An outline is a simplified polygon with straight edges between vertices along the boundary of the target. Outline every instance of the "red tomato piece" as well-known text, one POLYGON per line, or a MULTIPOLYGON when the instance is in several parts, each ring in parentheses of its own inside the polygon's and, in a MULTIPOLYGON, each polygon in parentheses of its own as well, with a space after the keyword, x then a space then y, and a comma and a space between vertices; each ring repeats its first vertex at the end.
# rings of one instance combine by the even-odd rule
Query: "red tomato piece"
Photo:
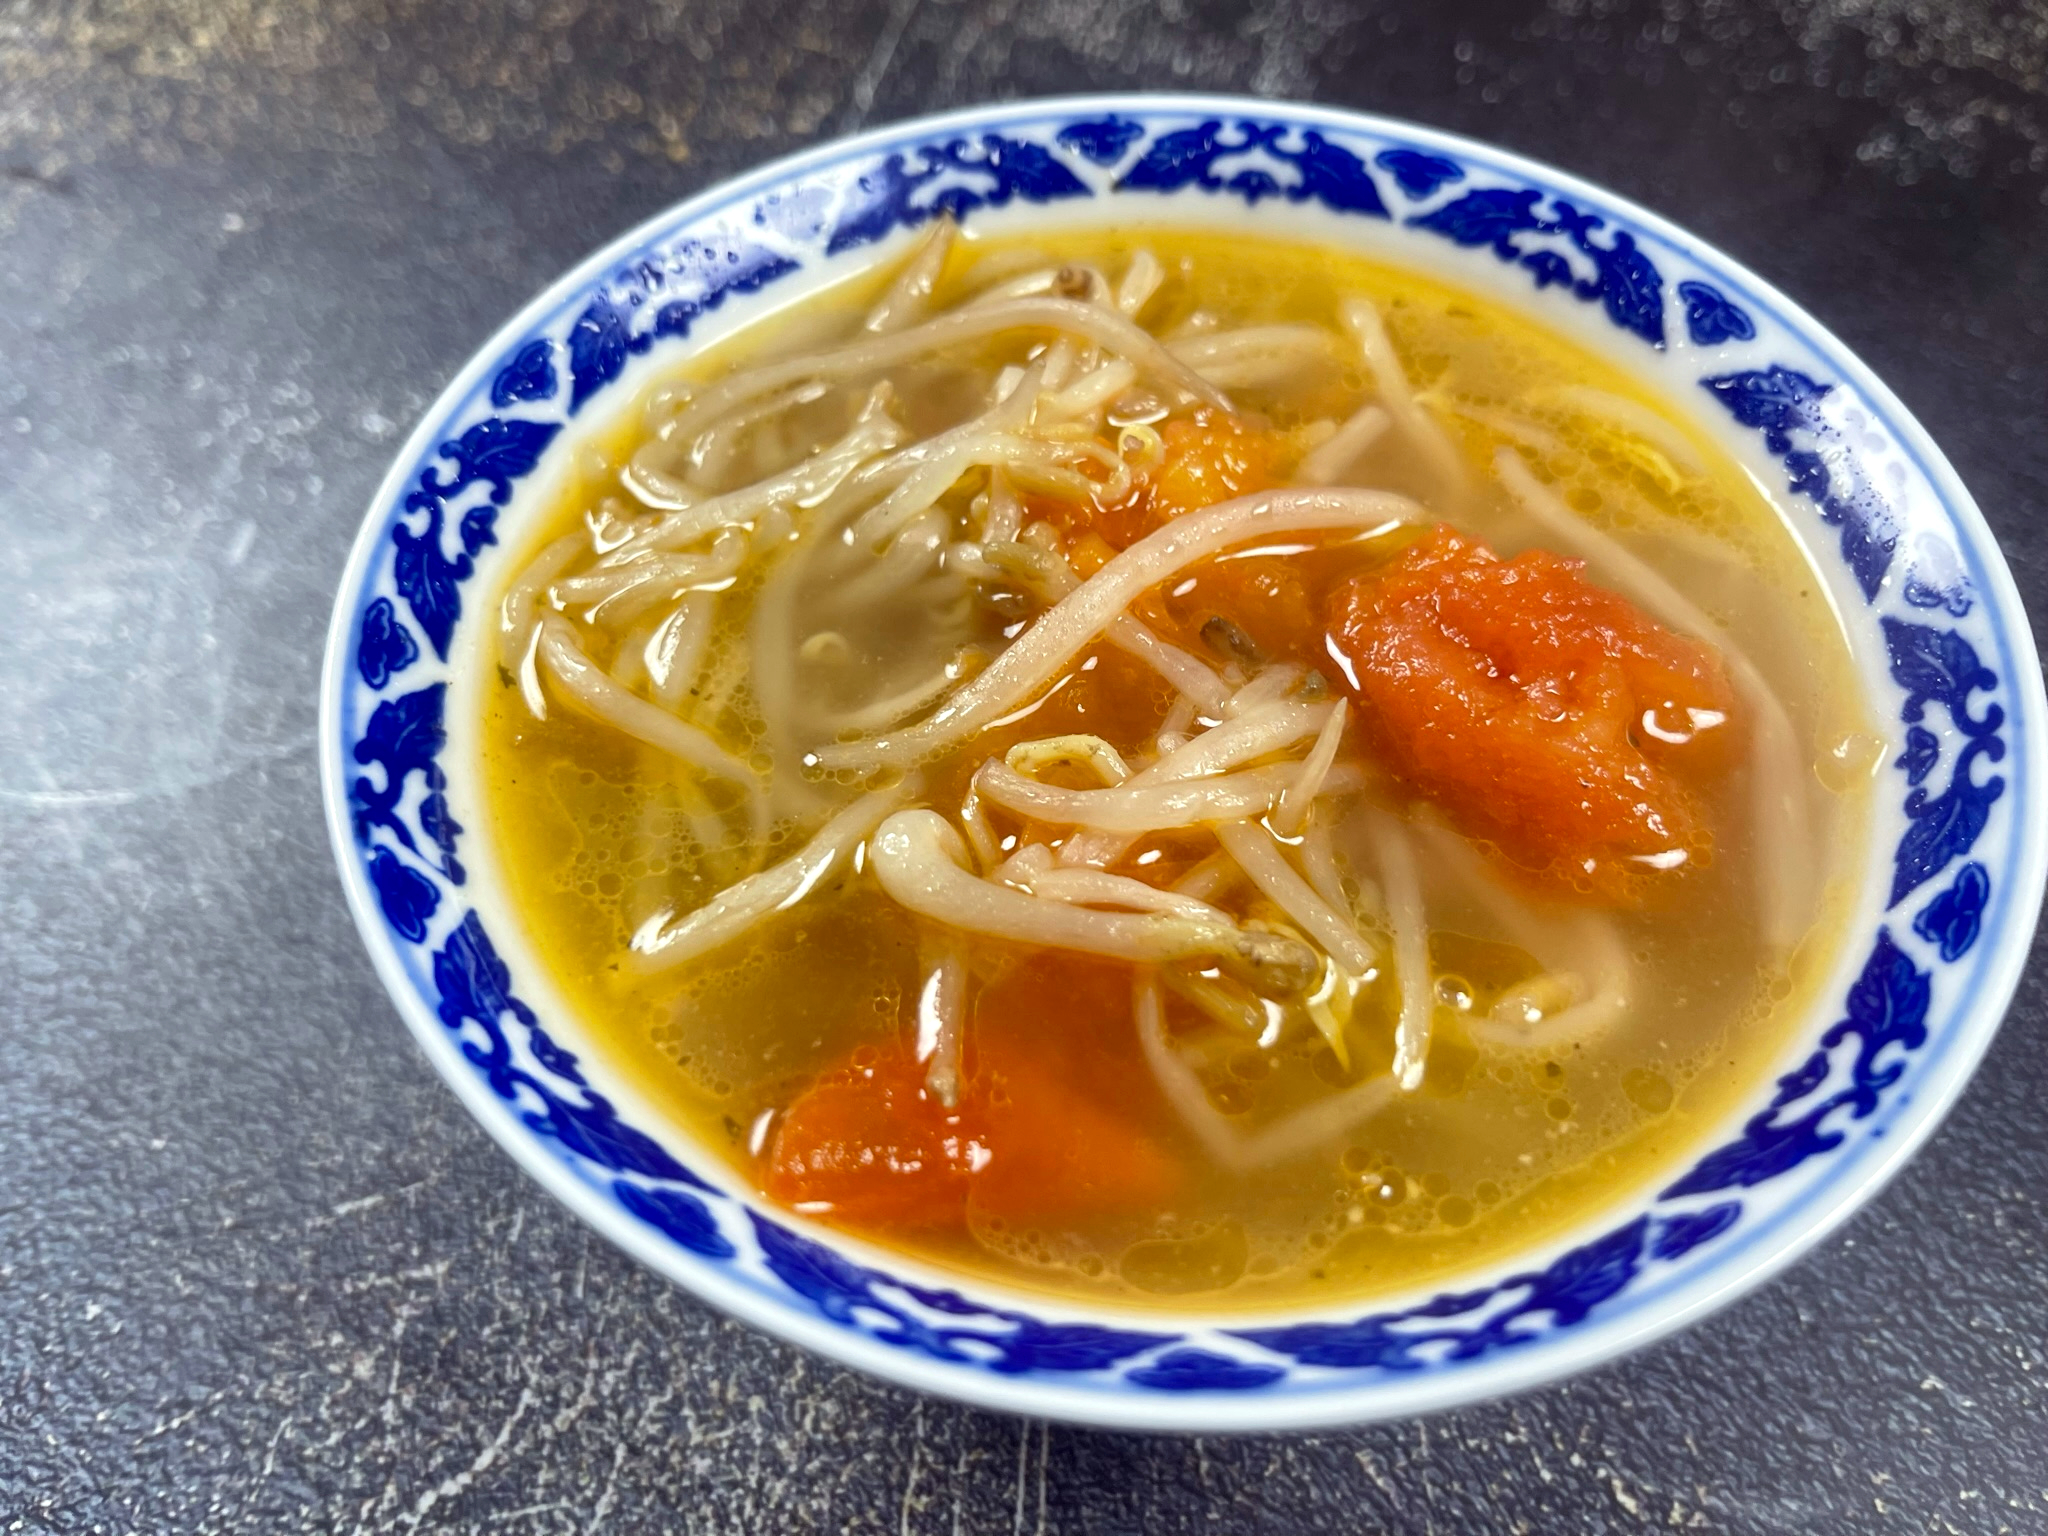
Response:
POLYGON ((947 1109, 924 1091, 924 1069, 905 1052, 889 1052, 867 1066, 847 1065, 823 1077, 798 1097, 780 1118, 766 1155, 764 1191, 780 1202, 853 1225, 928 1226, 958 1223, 962 1214, 974 1165, 986 1155, 965 1114, 947 1109))
POLYGON ((1326 615, 1330 648, 1360 704, 1368 734, 1396 771, 1472 836, 1490 840, 1516 865, 1609 900, 1639 900, 1653 875, 1705 863, 1713 844, 1698 783, 1726 762, 1736 705, 1719 658, 1711 648, 1663 629, 1625 599, 1584 579, 1582 562, 1536 550, 1504 562, 1484 545, 1441 526, 1383 567, 1353 578, 1333 592, 1326 615))
POLYGON ((881 1228, 932 1227, 961 1223, 970 1197, 978 1211, 1019 1223, 1053 1223, 1102 1211, 1145 1207, 1166 1201, 1178 1187, 1181 1170, 1154 1129, 1158 1107, 1149 1093, 1128 1091, 1147 1077, 1131 1029, 1129 968, 1054 953, 1036 957, 984 992, 972 1020, 970 1071, 958 1107, 949 1111, 923 1089, 924 1069, 903 1046, 829 1072, 796 1098, 780 1118, 764 1158, 763 1189, 772 1199, 841 1224, 881 1228), (1105 1083, 1124 1085, 1115 1102, 1103 1096, 1105 1083))

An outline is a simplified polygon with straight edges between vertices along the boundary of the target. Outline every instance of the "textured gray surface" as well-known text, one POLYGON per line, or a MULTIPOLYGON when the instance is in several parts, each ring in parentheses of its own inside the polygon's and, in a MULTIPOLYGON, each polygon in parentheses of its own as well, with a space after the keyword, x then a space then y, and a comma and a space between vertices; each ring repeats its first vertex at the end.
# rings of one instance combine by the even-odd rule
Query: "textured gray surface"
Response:
POLYGON ((1772 1287, 1676 1341, 1566 1387, 1438 1419, 1311 1438, 1181 1441, 1048 1429, 912 1398, 832 1369, 716 1316, 610 1252, 518 1177, 426 1070, 380 992, 343 913, 318 816, 312 693, 332 581, 385 458, 426 400, 507 312, 589 247, 664 204, 768 156, 862 123, 989 96, 1135 84, 1247 88, 1374 107, 1501 140, 1637 195, 1717 239, 1814 308, 1900 389, 1976 489, 2038 613, 2048 613, 2042 415, 2048 284, 2048 11, 1977 3, 1473 4, 1454 21, 1427 4, 740 0, 607 13, 556 0, 510 6, 248 0, 49 7, 0 2, 0 517, 10 602, 0 650, 0 1531, 1404 1531, 1553 1533, 1667 1527, 1733 1532, 2048 1532, 2048 995, 2037 965, 1982 1075, 1927 1153, 1847 1233, 1772 1287))

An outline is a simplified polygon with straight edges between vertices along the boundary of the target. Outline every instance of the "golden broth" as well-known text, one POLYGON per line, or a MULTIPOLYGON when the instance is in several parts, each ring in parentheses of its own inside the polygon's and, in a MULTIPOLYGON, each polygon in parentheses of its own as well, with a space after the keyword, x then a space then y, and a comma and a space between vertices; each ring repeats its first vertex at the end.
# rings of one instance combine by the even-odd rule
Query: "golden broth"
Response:
MULTIPOLYGON (((1506 553, 1542 542, 1490 481, 1494 449, 1509 444, 1552 477, 1573 508, 1653 563, 1747 644, 1794 723, 1816 827, 1815 925, 1793 955, 1772 954, 1756 929, 1755 861, 1740 768, 1715 790, 1713 864, 1687 879, 1682 902, 1614 917, 1636 970, 1631 1013, 1604 1036, 1548 1052, 1481 1044, 1466 1027, 1535 964, 1476 908, 1461 913, 1421 845, 1437 923, 1429 938, 1439 1006, 1424 1085, 1358 1126, 1280 1167, 1240 1175, 1213 1166, 1176 1122, 1147 1074, 1129 1020, 1126 965, 1028 956, 977 938, 969 1068, 1000 1026, 1010 1049, 1072 1076, 1173 1160, 1171 1198, 1128 1210, 970 1212, 964 1226, 852 1229, 944 1265, 1101 1301, 1260 1309, 1427 1283, 1540 1241, 1678 1166, 1765 1071, 1835 956, 1841 901, 1854 883, 1869 752, 1845 645, 1817 580, 1756 483, 1638 382, 1511 310, 1420 276, 1319 247, 1192 232, 1149 231, 1143 239, 1085 233, 1032 244, 960 240, 940 286, 951 299, 1043 254, 1116 272, 1141 242, 1165 261, 1169 278, 1145 317, 1157 335, 1200 317, 1225 327, 1300 320, 1331 327, 1342 296, 1376 300, 1417 391, 1467 460, 1477 488, 1452 519, 1506 553), (1573 389, 1616 395, 1675 423, 1662 443, 1619 428, 1573 389)), ((676 1125, 758 1185, 760 1147, 795 1094, 860 1051, 889 1051, 915 1026, 920 927, 864 874, 845 873, 729 946, 669 974, 645 975, 629 959, 629 938, 653 911, 685 912, 802 842, 810 827, 781 824, 765 849, 715 827, 722 796, 674 761, 564 707, 536 721, 510 671, 479 646, 482 775, 491 847, 527 937, 594 1042, 676 1125)), ((1197 1029, 1177 998, 1168 1014, 1216 1109, 1255 1125, 1386 1066, 1398 1000, 1385 974, 1363 994, 1348 1030, 1349 1071, 1313 1030, 1264 1048, 1197 1029)), ((1032 714, 927 767, 926 794, 949 811, 974 767, 1015 740, 1086 729, 1136 753, 1158 729, 1172 692, 1106 645, 1088 651, 1032 714)), ((756 578, 747 573, 722 597, 693 716, 762 765, 771 758, 741 665, 756 578)), ((868 275, 739 335, 678 371, 692 380, 850 330, 889 274, 868 275)), ((588 447, 580 473, 536 525, 529 556, 619 492, 619 471, 646 439, 652 388, 588 447)), ((961 381, 1020 351, 1014 339, 898 373, 904 418, 930 431, 972 415, 961 381)), ((1369 388, 1363 368, 1346 367, 1290 391, 1232 391, 1281 430, 1350 413, 1369 388)), ((1365 481, 1421 495, 1425 467, 1383 439, 1365 481)), ((901 613, 882 618, 870 650, 931 651, 934 638, 901 613)), ((758 442, 730 483, 779 467, 785 448, 758 442)), ((1186 862, 1186 848, 1167 836, 1139 845, 1136 864, 1186 862)), ((996 639, 1006 615, 978 610, 963 621, 968 638, 996 639)))

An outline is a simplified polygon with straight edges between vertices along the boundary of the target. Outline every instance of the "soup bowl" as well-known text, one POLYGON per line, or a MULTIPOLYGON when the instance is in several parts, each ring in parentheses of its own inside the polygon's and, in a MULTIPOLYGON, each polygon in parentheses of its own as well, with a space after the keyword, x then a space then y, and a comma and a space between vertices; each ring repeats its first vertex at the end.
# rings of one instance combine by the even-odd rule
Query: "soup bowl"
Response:
POLYGON ((714 1304, 820 1354, 915 1388, 1007 1410, 1129 1428, 1223 1431, 1318 1425, 1413 1414, 1530 1386, 1605 1361, 1705 1315, 1798 1257, 1870 1197, 1936 1126, 1985 1050, 2018 980, 2048 868, 2043 690, 2029 629, 1991 534, 1948 463, 1892 393, 1816 321, 1739 264, 1635 204, 1523 157, 1400 122, 1286 103, 1214 97, 1122 96, 1013 103, 896 125, 785 160, 691 199, 614 242, 555 283, 486 344, 427 412, 377 491, 339 587, 322 682, 321 749, 327 819, 347 898, 377 971, 423 1051, 480 1123, 552 1195, 629 1253, 714 1304), (1440 1286, 1278 1315, 1095 1307, 949 1273, 806 1222, 764 1202, 604 1064, 520 935, 488 844, 459 665, 506 560, 587 437, 656 371, 747 322, 905 248, 941 213, 978 232, 1170 225, 1291 234, 1422 270, 1500 299, 1640 377, 1689 411, 1772 492, 1833 598, 1886 751, 1840 960, 1770 1076, 1686 1164, 1540 1247, 1440 1286))

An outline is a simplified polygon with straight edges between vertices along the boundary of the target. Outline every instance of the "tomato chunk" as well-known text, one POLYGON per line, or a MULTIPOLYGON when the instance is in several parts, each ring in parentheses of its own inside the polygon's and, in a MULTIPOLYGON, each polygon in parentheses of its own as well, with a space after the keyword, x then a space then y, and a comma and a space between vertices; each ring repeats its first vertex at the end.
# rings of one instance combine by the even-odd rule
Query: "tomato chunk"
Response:
POLYGON ((1640 900, 1654 875, 1704 864, 1713 845, 1698 785, 1725 764, 1736 704, 1718 657, 1709 647, 1664 630, 1623 598, 1584 579, 1582 562, 1537 550, 1504 562, 1483 544, 1440 526, 1385 566, 1353 578, 1334 591, 1326 614, 1330 649, 1358 700, 1369 736, 1396 771, 1471 836, 1492 841, 1513 863, 1607 900, 1640 900))
POLYGON ((1160 1105, 1130 1085, 1150 1082, 1131 1024, 1130 968, 1073 954, 1049 952, 1034 957, 986 990, 975 1009, 974 1044, 975 1095, 983 1106, 993 1156, 974 1182, 972 1198, 977 1210, 1019 1222, 1047 1222, 1100 1211, 1147 1208, 1167 1202, 1179 1188, 1180 1171, 1158 1134, 1160 1105))
POLYGON ((1247 424, 1241 417, 1204 409, 1193 416, 1168 422, 1161 434, 1165 450, 1163 460, 1152 476, 1149 510, 1153 526, 1159 526, 1179 515, 1277 485, 1281 444, 1274 433, 1247 424))
POLYGON ((1215 657, 1218 645, 1203 629, 1213 619, 1226 620, 1257 655, 1273 660, 1295 660, 1311 665, 1328 661, 1322 653, 1322 623, 1318 593, 1320 572, 1298 554, 1278 555, 1235 553, 1203 562, 1189 569, 1169 592, 1148 593, 1134 605, 1134 612, 1168 639, 1204 657, 1215 657))
POLYGON ((781 1115, 767 1153, 763 1184, 769 1196, 788 1205, 856 1223, 892 1226, 940 1226, 960 1220, 973 1167, 987 1156, 965 1114, 948 1110, 924 1090, 924 1069, 905 1051, 892 1051, 863 1065, 849 1063, 814 1083, 781 1115))
POLYGON ((1131 1053, 1129 969, 1056 954, 1034 958, 986 990, 976 1007, 969 1036, 969 1070, 958 1107, 949 1110, 924 1090, 924 1069, 901 1044, 878 1053, 871 1046, 809 1087, 782 1113, 765 1155, 762 1183, 770 1198, 826 1219, 877 1227, 936 1227, 962 1223, 970 1198, 978 1212, 1022 1223, 1050 1223, 1095 1212, 1146 1207, 1168 1199, 1178 1186, 1179 1168, 1144 1118, 1150 1105, 1098 1099, 1096 1084, 1143 1078, 1142 1060, 1114 1061, 1131 1053))
POLYGON ((1122 500, 1084 505, 1051 497, 1027 497, 1029 515, 1051 521, 1071 542, 1093 533, 1120 551, 1179 515, 1279 484, 1286 450, 1286 437, 1228 413, 1206 408, 1167 422, 1160 430, 1164 454, 1159 463, 1137 479, 1122 500))

